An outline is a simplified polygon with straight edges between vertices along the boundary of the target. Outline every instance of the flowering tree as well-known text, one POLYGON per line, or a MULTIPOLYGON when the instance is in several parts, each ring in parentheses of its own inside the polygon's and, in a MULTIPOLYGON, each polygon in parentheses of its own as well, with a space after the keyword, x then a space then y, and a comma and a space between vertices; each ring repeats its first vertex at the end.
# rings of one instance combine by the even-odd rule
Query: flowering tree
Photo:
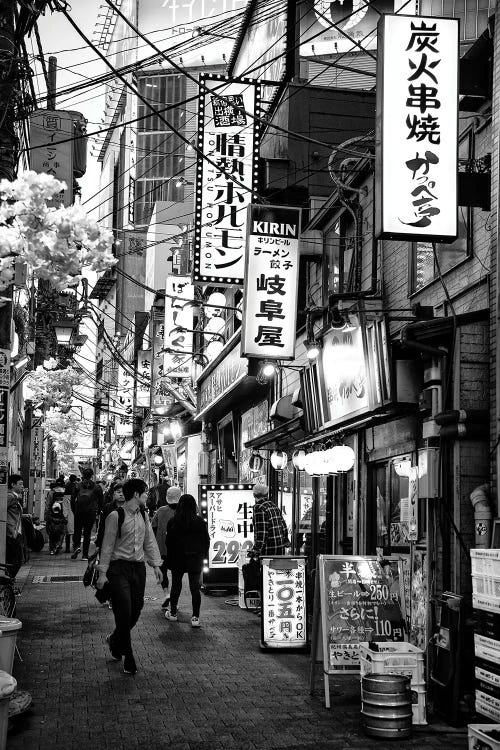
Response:
POLYGON ((57 455, 60 470, 65 473, 72 470, 74 463, 74 453, 78 445, 77 435, 79 423, 78 417, 72 412, 65 413, 52 409, 45 415, 45 427, 52 440, 54 450, 57 455))
POLYGON ((28 171, 14 181, 0 180, 0 292, 6 289, 14 278, 14 262, 19 261, 26 262, 31 268, 35 277, 48 279, 55 288, 62 289, 81 278, 82 267, 87 266, 94 271, 100 273, 111 267, 116 262, 111 253, 112 232, 102 228, 78 205, 53 207, 47 205, 47 201, 54 200, 66 185, 47 174, 28 171))
POLYGON ((26 377, 26 384, 31 392, 30 397, 34 403, 43 402, 46 408, 54 407, 59 409, 71 406, 71 401, 74 387, 82 384, 83 380, 83 376, 74 368, 70 366, 63 369, 56 369, 57 363, 55 359, 51 358, 45 362, 43 366, 39 366, 26 377))

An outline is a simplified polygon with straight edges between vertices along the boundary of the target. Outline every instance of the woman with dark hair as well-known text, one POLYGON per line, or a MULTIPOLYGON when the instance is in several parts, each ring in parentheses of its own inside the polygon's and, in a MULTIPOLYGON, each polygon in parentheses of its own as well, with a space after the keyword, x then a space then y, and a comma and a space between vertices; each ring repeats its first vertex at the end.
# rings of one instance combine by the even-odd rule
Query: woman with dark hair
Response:
POLYGON ((177 622, 177 604, 182 588, 182 581, 184 573, 188 574, 189 583, 192 600, 192 614, 191 623, 192 627, 201 627, 199 618, 201 603, 200 585, 203 562, 208 556, 210 540, 206 523, 197 513, 196 499, 191 494, 185 494, 180 497, 174 517, 168 522, 166 535, 167 557, 167 567, 172 571, 172 582, 170 598, 170 609, 165 612, 166 620, 177 622))

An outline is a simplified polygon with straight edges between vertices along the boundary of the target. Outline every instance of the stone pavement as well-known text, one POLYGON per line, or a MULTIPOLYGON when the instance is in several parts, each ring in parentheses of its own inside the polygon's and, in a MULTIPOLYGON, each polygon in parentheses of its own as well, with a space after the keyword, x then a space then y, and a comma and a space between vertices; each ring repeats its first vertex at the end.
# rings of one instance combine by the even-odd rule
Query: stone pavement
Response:
POLYGON ((8 750, 102 750, 143 748, 181 750, 334 750, 398 748, 464 750, 467 746, 466 729, 458 730, 437 723, 415 728, 413 738, 394 743, 366 738, 361 727, 359 677, 343 676, 331 678, 331 710, 325 709, 322 677, 318 668, 315 695, 309 695, 309 655, 284 651, 262 651, 259 646, 259 618, 237 606, 234 595, 202 596, 201 629, 191 629, 189 595, 183 590, 178 624, 166 621, 160 608, 162 593, 148 573, 147 600, 133 639, 139 673, 134 677, 123 675, 121 665, 110 659, 104 638, 113 627, 111 610, 98 604, 92 592, 77 581, 39 582, 41 576, 81 576, 86 563, 72 560, 66 554, 50 557, 46 549, 31 559, 18 575, 22 591, 18 599, 17 614, 24 626, 17 640, 22 661, 16 656, 13 671, 20 689, 31 692, 34 703, 28 712, 14 720, 8 735, 8 750))

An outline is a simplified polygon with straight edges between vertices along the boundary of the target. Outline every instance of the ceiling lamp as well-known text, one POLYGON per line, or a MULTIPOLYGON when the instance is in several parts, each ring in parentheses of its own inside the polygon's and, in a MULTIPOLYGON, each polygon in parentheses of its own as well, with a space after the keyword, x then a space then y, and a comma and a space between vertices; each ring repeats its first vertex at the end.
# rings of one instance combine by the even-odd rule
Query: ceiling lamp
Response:
POLYGON ((225 295, 221 292, 213 292, 207 299, 207 303, 204 307, 205 316, 209 318, 216 317, 220 317, 224 314, 224 309, 227 303, 225 295))
POLYGON ((304 465, 306 454, 304 450, 295 450, 292 455, 292 463, 295 468, 300 471, 304 470, 304 465))
POLYGON ((345 472, 349 471, 353 468, 355 457, 354 451, 351 447, 344 445, 337 446, 334 446, 331 450, 332 459, 337 468, 336 469, 337 472, 345 472))
POLYGON ((273 451, 270 457, 270 461, 272 466, 275 470, 280 471, 286 469, 288 461, 288 457, 286 453, 282 451, 273 451))

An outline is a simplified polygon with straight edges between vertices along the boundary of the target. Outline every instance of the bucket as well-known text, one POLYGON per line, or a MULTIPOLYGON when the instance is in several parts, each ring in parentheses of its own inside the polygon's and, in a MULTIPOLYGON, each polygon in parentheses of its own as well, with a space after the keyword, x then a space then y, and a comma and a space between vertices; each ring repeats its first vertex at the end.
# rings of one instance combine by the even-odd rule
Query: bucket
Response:
POLYGON ((365 734, 373 737, 389 739, 403 739, 411 736, 412 728, 412 700, 410 688, 410 677, 402 675, 390 674, 370 674, 362 677, 362 713, 365 734))
POLYGON ((17 686, 17 682, 11 675, 4 671, 0 670, 0 750, 5 750, 7 743, 8 720, 9 710, 9 704, 10 698, 17 686))
POLYGON ((0 670, 4 671, 10 674, 12 673, 17 635, 22 626, 21 621, 15 618, 0 617, 0 670))

